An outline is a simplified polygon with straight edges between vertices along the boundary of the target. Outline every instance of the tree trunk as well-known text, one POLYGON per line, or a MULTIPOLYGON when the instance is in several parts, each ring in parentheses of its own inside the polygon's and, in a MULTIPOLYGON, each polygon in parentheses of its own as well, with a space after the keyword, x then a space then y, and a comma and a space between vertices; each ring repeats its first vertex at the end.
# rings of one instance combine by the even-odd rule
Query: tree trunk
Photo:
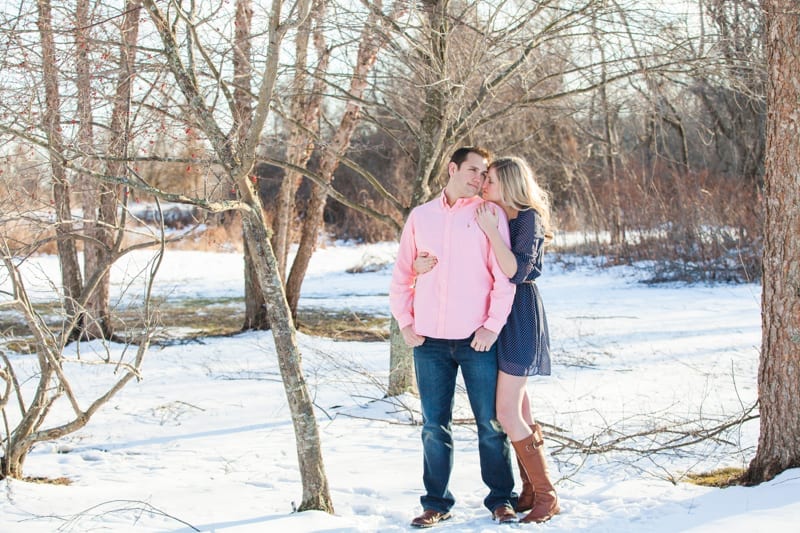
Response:
POLYGON ((69 319, 75 318, 76 331, 70 332, 70 338, 74 336, 79 329, 81 320, 77 317, 80 312, 76 304, 82 288, 82 281, 73 229, 70 201, 70 187, 64 165, 61 159, 64 153, 64 143, 61 131, 59 80, 52 24, 52 13, 50 0, 37 0, 39 15, 37 21, 41 42, 46 108, 43 119, 50 150, 50 163, 53 181, 53 198, 57 223, 55 229, 64 296, 64 306, 69 319))
MULTIPOLYGON (((292 85, 290 112, 292 122, 286 149, 286 160, 297 168, 305 168, 312 154, 314 147, 314 139, 319 133, 319 118, 325 86, 325 78, 330 57, 321 23, 325 13, 325 0, 316 0, 313 9, 313 15, 298 28, 295 50, 295 73, 292 85), (308 87, 309 76, 307 70, 308 46, 312 31, 318 59, 312 87, 308 87)), ((303 178, 303 174, 296 170, 287 169, 276 200, 276 212, 273 230, 272 244, 276 254, 282 279, 286 280, 289 251, 292 241, 292 229, 294 225, 296 204, 295 197, 303 178)))
POLYGON ((743 480, 753 484, 768 480, 787 469, 800 466, 800 337, 800 215, 800 117, 797 112, 800 99, 800 43, 797 32, 800 9, 794 0, 761 0, 766 18, 766 45, 768 64, 767 105, 767 137, 765 185, 766 218, 765 223, 762 290, 762 346, 758 377, 760 416, 760 434, 756 453, 743 480))
MULTIPOLYGON (((422 105, 420 125, 419 159, 416 166, 416 176, 409 210, 403 215, 406 219, 412 208, 427 201, 431 194, 431 185, 440 173, 448 142, 454 140, 446 138, 447 124, 453 117, 448 115, 446 93, 447 88, 439 80, 447 80, 447 40, 450 33, 446 11, 448 3, 446 0, 432 3, 426 9, 427 24, 425 37, 427 47, 423 49, 426 75, 431 78, 425 81, 425 99, 422 105)), ((415 391, 413 352, 405 343, 393 318, 390 330, 390 371, 387 392, 392 396, 415 391)))
MULTIPOLYGON (((252 124, 253 116, 251 45, 253 8, 251 0, 237 0, 236 4, 233 63, 234 73, 234 107, 236 114, 231 135, 239 147, 245 144, 252 124)), ((266 311, 266 303, 255 272, 257 266, 253 262, 248 251, 247 239, 243 232, 244 262, 244 282, 245 316, 241 330, 269 330, 270 326, 266 311)))
POLYGON ((615 118, 616 112, 612 110, 609 102, 606 84, 607 73, 605 61, 605 50, 600 45, 601 53, 603 85, 599 88, 600 93, 603 119, 604 161, 606 175, 611 185, 611 228, 610 245, 621 247, 624 243, 624 230, 621 204, 619 190, 619 184, 617 164, 617 155, 619 151, 615 126, 615 118))
MULTIPOLYGON (((351 99, 347 104, 333 139, 323 152, 319 165, 319 175, 328 185, 332 182, 341 157, 348 149, 354 132, 360 121, 360 100, 367 86, 367 75, 375 63, 379 51, 385 43, 384 37, 377 31, 377 17, 371 12, 362 31, 355 65, 348 92, 351 99)), ((320 234, 324 228, 324 213, 327 197, 326 191, 316 183, 312 189, 312 198, 306 213, 306 219, 302 229, 301 241, 286 284, 287 299, 293 317, 296 317, 301 286, 320 234)))
POLYGON ((233 67, 234 71, 234 108, 236 115, 234 122, 232 135, 240 146, 245 142, 252 123, 253 105, 253 98, 251 89, 252 83, 251 44, 252 32, 251 33, 253 11, 251 0, 237 0, 234 29, 233 67))
POLYGON ((293 261, 291 271, 286 282, 286 294, 291 316, 296 320, 300 293, 303 280, 312 256, 316 248, 317 241, 323 225, 322 216, 325 207, 327 195, 316 182, 312 187, 311 199, 306 210, 306 219, 302 228, 302 232, 297 252, 293 261))
MULTIPOLYGON (((282 279, 285 279, 286 268, 290 248, 292 223, 295 218, 295 196, 303 177, 301 173, 291 170, 286 170, 277 195, 274 201, 275 213, 273 228, 272 245, 275 251, 279 269, 282 279)), ((293 158, 291 151, 296 139, 291 134, 287 148, 287 160, 291 162, 293 158)))
POLYGON ((0 479, 9 478, 22 479, 24 462, 33 446, 37 441, 30 438, 33 433, 39 429, 49 411, 53 399, 49 398, 46 391, 58 389, 51 382, 54 372, 52 366, 48 364, 39 348, 36 355, 39 362, 39 367, 42 371, 39 376, 37 388, 33 398, 17 426, 9 436, 7 441, 4 445, 3 455, 0 459, 0 479))
MULTIPOLYGON (((206 134, 216 154, 247 208, 242 210, 243 235, 248 245, 247 256, 252 260, 254 276, 258 281, 266 305, 267 315, 271 324, 280 370, 292 417, 304 496, 298 510, 319 510, 332 513, 333 507, 322 459, 320 439, 312 401, 302 374, 301 359, 295 332, 259 196, 250 179, 255 161, 256 149, 267 118, 277 76, 279 54, 284 34, 292 28, 291 24, 281 25, 280 15, 283 2, 277 1, 272 3, 268 29, 269 41, 263 74, 251 126, 245 141, 240 144, 232 142, 231 136, 221 130, 211 107, 207 105, 192 76, 182 65, 173 28, 154 0, 143 0, 161 38, 170 68, 199 125, 206 134)), ((293 20, 301 22, 309 11, 309 0, 300 0, 289 9, 294 15, 293 20)))
MULTIPOLYGON (((91 47, 88 31, 91 26, 89 13, 90 7, 90 0, 78 0, 76 7, 75 42, 78 130, 78 149, 84 157, 81 167, 91 170, 97 170, 98 166, 93 158, 94 146, 92 90, 92 67, 89 55, 91 47)), ((77 184, 80 191, 80 198, 83 214, 83 234, 87 237, 83 242, 83 270, 87 277, 100 269, 101 246, 97 236, 100 190, 98 181, 88 174, 77 175, 77 184)))
POLYGON ((415 372, 413 360, 413 349, 406 345, 399 328, 396 319, 392 317, 390 323, 390 373, 387 391, 388 396, 397 396, 406 392, 416 393, 416 385, 415 372))
POLYGON ((592 35, 600 55, 601 83, 598 89, 599 94, 603 128, 603 149, 604 155, 603 160, 605 177, 610 184, 611 191, 610 236, 610 242, 612 249, 617 247, 616 253, 620 253, 618 248, 624 244, 624 234, 622 218, 622 208, 620 200, 617 161, 618 146, 615 126, 616 122, 616 111, 612 109, 608 96, 607 82, 608 78, 608 68, 606 56, 606 50, 597 25, 597 16, 592 16, 592 35))
POLYGON ((254 330, 266 330, 270 329, 270 322, 268 316, 263 292, 260 286, 258 277, 255 271, 258 266, 252 261, 249 248, 248 238, 243 229, 244 273, 245 316, 245 320, 242 329, 243 331, 254 330))
POLYGON ((277 267, 277 263, 263 218, 258 210, 254 210, 243 215, 243 231, 251 245, 249 249, 266 301, 269 320, 273 325, 272 331, 277 353, 281 374, 290 408, 297 444, 297 452, 303 489, 303 498, 298 510, 320 510, 330 513, 334 512, 324 468, 318 429, 311 399, 302 372, 301 357, 296 340, 296 334, 277 267))
MULTIPOLYGON (((95 270, 86 272, 87 278, 96 279, 93 287, 85 287, 89 294, 86 301, 87 319, 83 334, 89 338, 109 338, 114 334, 110 308, 110 272, 108 268, 113 261, 115 248, 121 243, 116 232, 121 231, 118 221, 119 187, 101 183, 99 190, 99 202, 98 221, 94 235, 98 244, 93 251, 96 255, 92 260, 95 270)), ((140 0, 127 0, 125 7, 125 13, 120 31, 121 37, 119 48, 119 72, 111 118, 109 133, 111 137, 107 151, 111 160, 106 167, 106 175, 124 178, 129 174, 124 161, 128 156, 129 145, 131 138, 131 126, 129 120, 133 80, 135 73, 135 64, 141 6, 140 0)))
POLYGON ((3 447, 3 456, 0 460, 0 479, 8 477, 18 479, 22 478, 24 461, 35 442, 31 437, 40 427, 53 402, 61 393, 61 389, 52 382, 56 367, 57 355, 53 341, 56 336, 40 327, 41 322, 34 313, 26 292, 22 283, 22 277, 17 267, 13 264, 8 256, 4 253, 3 261, 10 279, 17 310, 21 312, 31 330, 39 372, 37 387, 29 404, 21 410, 21 417, 13 431, 6 427, 7 435, 3 447))

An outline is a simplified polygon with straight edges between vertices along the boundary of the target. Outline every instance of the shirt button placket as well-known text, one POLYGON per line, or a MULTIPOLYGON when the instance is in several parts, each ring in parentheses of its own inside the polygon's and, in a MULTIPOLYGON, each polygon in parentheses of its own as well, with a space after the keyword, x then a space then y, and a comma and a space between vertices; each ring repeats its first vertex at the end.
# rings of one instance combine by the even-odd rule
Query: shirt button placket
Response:
POLYGON ((447 338, 447 302, 449 286, 449 269, 451 262, 451 241, 453 213, 452 209, 447 209, 445 215, 445 222, 443 235, 442 258, 445 260, 440 262, 440 267, 444 267, 439 279, 440 283, 440 287, 437 334, 438 338, 447 338))

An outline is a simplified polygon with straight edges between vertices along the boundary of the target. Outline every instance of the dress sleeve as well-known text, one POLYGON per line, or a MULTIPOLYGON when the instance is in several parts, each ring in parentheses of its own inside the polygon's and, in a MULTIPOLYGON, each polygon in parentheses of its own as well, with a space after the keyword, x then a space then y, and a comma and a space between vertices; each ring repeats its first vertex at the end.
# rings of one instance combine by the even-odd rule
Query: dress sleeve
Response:
MULTIPOLYGON (((485 328, 498 334, 506 322, 512 307, 516 290, 516 286, 505 276, 491 247, 489 245, 490 268, 492 272, 493 282, 489 297, 489 306, 487 319, 484 323, 485 328)), ((510 231, 508 222, 501 209, 498 228, 501 238, 506 245, 510 245, 510 231)))
POLYGON ((536 210, 530 209, 519 212, 511 235, 512 251, 517 261, 517 271, 510 281, 516 285, 530 279, 537 279, 541 274, 541 252, 544 241, 544 230, 541 217, 536 210))

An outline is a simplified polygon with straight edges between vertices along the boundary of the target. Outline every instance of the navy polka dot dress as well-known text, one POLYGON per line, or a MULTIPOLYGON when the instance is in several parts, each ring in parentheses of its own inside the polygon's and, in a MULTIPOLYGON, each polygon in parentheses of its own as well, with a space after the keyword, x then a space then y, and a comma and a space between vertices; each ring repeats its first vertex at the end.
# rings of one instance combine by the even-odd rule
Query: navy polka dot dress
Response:
POLYGON ((539 291, 534 281, 541 274, 543 253, 544 233, 540 215, 533 209, 519 212, 517 217, 509 221, 511 245, 512 250, 517 260, 517 273, 509 280, 517 285, 515 298, 505 326, 501 331, 498 338, 498 369, 508 374, 518 376, 551 375, 549 335, 545 313, 539 291))

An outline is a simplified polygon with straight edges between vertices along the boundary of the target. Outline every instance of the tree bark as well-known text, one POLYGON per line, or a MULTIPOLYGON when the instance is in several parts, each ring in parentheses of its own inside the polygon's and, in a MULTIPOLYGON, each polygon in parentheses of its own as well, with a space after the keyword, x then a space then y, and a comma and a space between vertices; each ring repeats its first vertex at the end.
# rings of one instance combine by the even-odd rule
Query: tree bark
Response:
MULTIPOLYGON (((86 286, 87 295, 86 302, 87 319, 84 328, 84 335, 89 338, 110 338, 113 334, 113 326, 110 309, 110 266, 121 241, 117 234, 120 230, 118 220, 118 206, 120 202, 120 187, 101 183, 99 190, 99 207, 94 234, 96 246, 91 250, 95 255, 91 262, 94 269, 86 271, 86 276, 94 280, 93 286, 86 286)), ((128 174, 128 169, 124 162, 127 158, 131 135, 131 127, 129 119, 133 80, 135 75, 135 64, 141 6, 141 0, 128 0, 125 5, 125 13, 120 30, 121 34, 119 49, 119 70, 110 125, 110 142, 107 150, 110 160, 105 169, 107 175, 125 178, 128 174)))
MULTIPOLYGON (((325 8, 325 0, 318 0, 313 6, 313 16, 298 28, 295 50, 295 73, 292 85, 289 137, 286 149, 286 160, 295 167, 305 168, 313 152, 315 138, 319 133, 319 118, 330 55, 320 23, 324 20, 325 8), (307 59, 309 42, 313 31, 314 44, 318 59, 312 87, 308 87, 309 80, 307 59)), ((276 211, 272 244, 276 254, 282 279, 286 280, 289 251, 292 241, 292 229, 295 219, 295 197, 303 178, 303 173, 292 169, 287 169, 276 200, 276 211)))
POLYGON ((264 292, 261 288, 256 270, 259 266, 252 261, 250 251, 250 246, 248 242, 248 235, 245 234, 243 228, 244 282, 245 308, 245 317, 242 329, 243 331, 254 330, 266 330, 270 329, 270 323, 267 312, 264 296, 264 292))
POLYGON ((45 90, 45 102, 44 125, 50 151, 49 157, 53 183, 53 199, 57 224, 55 229, 64 296, 64 306, 68 317, 75 320, 65 322, 77 324, 76 331, 70 333, 71 338, 80 328, 80 310, 76 304, 82 290, 82 281, 73 229, 70 201, 70 186, 63 160, 64 144, 61 127, 59 79, 52 23, 52 8, 49 0, 37 0, 38 8, 37 23, 41 39, 43 70, 43 82, 45 90))
MULTIPOLYGON (((92 88, 92 68, 89 56, 91 48, 89 36, 90 20, 89 12, 90 4, 89 0, 78 0, 76 5, 75 28, 75 48, 78 131, 78 148, 83 158, 81 166, 91 171, 97 170, 97 166, 92 158, 94 147, 92 88)), ((83 242, 83 271, 88 274, 99 270, 99 260, 101 252, 101 246, 96 236, 98 226, 97 219, 99 207, 100 185, 89 173, 77 175, 76 182, 80 191, 80 198, 83 214, 82 230, 86 237, 83 242)))
MULTIPOLYGON (((456 140, 447 136, 448 126, 457 120, 447 110, 446 86, 437 80, 447 80, 448 64, 447 48, 450 31, 447 14, 448 0, 439 0, 426 6, 425 47, 420 49, 422 66, 421 74, 425 88, 419 136, 419 154, 410 207, 404 214, 404 222, 412 208, 425 202, 430 198, 432 189, 431 185, 441 173, 445 152, 456 140)), ((416 379, 414 374, 413 351, 406 345, 394 320, 390 332, 390 371, 387 391, 390 396, 416 391, 416 379)))
MULTIPOLYGON (((234 81, 233 99, 235 116, 231 134, 240 150, 246 142, 253 118, 252 73, 251 55, 252 21, 253 12, 251 0, 237 0, 236 4, 233 57, 234 81)), ((247 239, 243 232, 243 253, 245 315, 242 330, 269 330, 270 326, 266 311, 266 304, 255 270, 257 266, 253 262, 249 253, 247 239)))
POLYGON ((251 56, 252 20, 253 12, 251 0, 237 0, 234 28, 233 66, 234 70, 234 89, 233 93, 235 117, 232 135, 240 146, 245 143, 253 119, 252 72, 251 56))
MULTIPOLYGON (((234 185, 247 208, 242 209, 243 234, 248 244, 248 255, 255 266, 253 270, 263 294, 272 331, 284 386, 292 418, 303 489, 303 498, 298 510, 320 510, 332 513, 333 507, 322 459, 320 438, 313 405, 302 373, 301 358, 294 328, 259 195, 250 178, 256 160, 256 151, 268 114, 277 76, 279 55, 283 38, 293 25, 281 23, 282 0, 273 2, 269 22, 266 58, 251 125, 244 140, 240 143, 233 142, 232 136, 222 131, 211 107, 207 104, 190 72, 183 66, 172 27, 154 0, 143 1, 161 38, 168 64, 199 126, 205 133, 230 181, 234 185)), ((289 11, 293 13, 295 24, 300 24, 309 12, 309 0, 299 0, 289 11)))
POLYGON ((800 341, 800 225, 800 115, 797 110, 800 99, 800 41, 797 36, 800 25, 800 8, 794 0, 762 0, 761 4, 766 17, 766 43, 768 67, 767 102, 767 136, 765 186, 766 218, 765 223, 762 289, 762 348, 758 375, 760 418, 760 434, 756 453, 744 478, 745 482, 754 484, 768 480, 787 469, 800 466, 800 341))
MULTIPOLYGON (((332 182, 341 157, 345 154, 350 145, 353 134, 360 121, 360 106, 358 102, 362 97, 367 87, 367 75, 375 63, 378 53, 386 41, 377 31, 377 18, 371 11, 362 32, 354 70, 350 82, 348 93, 350 99, 346 105, 338 127, 331 142, 325 147, 319 165, 319 175, 328 185, 332 182)), ((327 192, 316 183, 312 188, 312 199, 306 211, 306 217, 299 246, 286 285, 287 300, 293 317, 296 317, 301 286, 312 256, 316 248, 318 239, 324 225, 323 216, 327 198, 327 192)))
POLYGON ((406 345, 396 319, 392 317, 390 323, 390 372, 387 390, 387 396, 391 397, 400 395, 407 392, 416 392, 416 387, 415 372, 413 360, 413 349, 406 345))
POLYGON ((297 510, 320 510, 330 513, 334 512, 324 467, 318 428, 312 402, 302 373, 301 356, 296 339, 296 333, 278 272, 277 263, 270 241, 265 222, 259 211, 253 210, 243 216, 243 231, 250 244, 249 252, 256 267, 255 271, 259 278, 259 282, 264 291, 268 315, 278 356, 279 366, 291 412, 296 437, 297 453, 303 489, 302 503, 297 510))

